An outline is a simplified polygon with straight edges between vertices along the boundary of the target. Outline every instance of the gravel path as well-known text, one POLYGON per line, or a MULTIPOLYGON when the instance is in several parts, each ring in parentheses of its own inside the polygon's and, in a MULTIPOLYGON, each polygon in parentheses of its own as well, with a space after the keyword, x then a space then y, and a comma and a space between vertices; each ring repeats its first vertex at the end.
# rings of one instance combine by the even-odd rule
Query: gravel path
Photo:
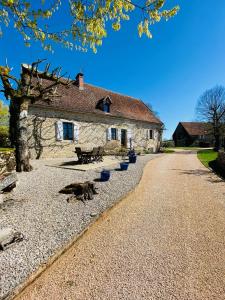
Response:
POLYGON ((86 172, 73 170, 65 168, 56 168, 54 165, 56 164, 55 160, 43 161, 34 161, 32 165, 36 168, 30 173, 25 173, 19 174, 19 185, 15 190, 6 197, 5 201, 0 207, 0 229, 6 227, 11 227, 21 232, 25 235, 25 240, 0 253, 0 299, 4 299, 9 294, 42 264, 47 262, 49 258, 59 249, 70 241, 86 228, 97 216, 107 208, 111 207, 119 198, 123 196, 135 186, 140 180, 144 166, 149 160, 157 157, 159 155, 148 155, 139 157, 136 165, 129 165, 129 170, 125 172, 116 171, 114 165, 109 168, 113 169, 110 181, 105 183, 96 182, 99 194, 95 196, 94 200, 88 201, 85 204, 80 201, 76 202, 67 203, 68 195, 59 194, 58 191, 65 186, 73 182, 91 180, 99 178, 99 173, 101 169, 91 170, 86 172))
POLYGON ((87 233, 29 287, 15 300, 75 300, 138 299, 161 300, 225 300, 225 183, 200 164, 195 154, 187 152, 167 155, 149 163, 145 169, 144 175, 138 187, 106 216, 93 225, 87 233))

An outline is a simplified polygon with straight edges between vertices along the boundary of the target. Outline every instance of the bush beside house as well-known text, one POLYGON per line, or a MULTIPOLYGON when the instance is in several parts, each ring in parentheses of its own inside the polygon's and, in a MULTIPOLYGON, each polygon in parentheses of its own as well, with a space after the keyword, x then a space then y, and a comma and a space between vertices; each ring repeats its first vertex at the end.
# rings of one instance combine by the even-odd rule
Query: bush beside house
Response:
POLYGON ((9 151, 11 150, 5 151, 1 151, 0 149, 0 179, 4 173, 9 173, 15 170, 16 164, 15 158, 14 151, 9 151))
POLYGON ((0 101, 0 148, 3 147, 9 147, 10 142, 9 141, 9 118, 8 107, 4 105, 2 101, 0 101))
POLYGON ((8 126, 0 126, 0 147, 5 148, 5 147, 9 147, 10 146, 9 135, 9 130, 8 126))

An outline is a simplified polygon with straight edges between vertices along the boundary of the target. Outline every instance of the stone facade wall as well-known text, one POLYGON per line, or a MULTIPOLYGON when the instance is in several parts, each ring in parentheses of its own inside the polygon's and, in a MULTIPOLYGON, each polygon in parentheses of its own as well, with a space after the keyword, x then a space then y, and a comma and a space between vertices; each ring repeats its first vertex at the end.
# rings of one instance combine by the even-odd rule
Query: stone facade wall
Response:
POLYGON ((3 174, 14 171, 16 167, 16 164, 14 152, 0 152, 0 178, 3 174))
MULTIPOLYGON (((99 146, 103 146, 110 149, 110 145, 114 147, 116 144, 118 147, 122 146, 118 136, 118 141, 112 140, 108 140, 107 133, 109 127, 117 128, 118 130, 125 129, 131 133, 131 139, 132 147, 139 149, 148 149, 152 148, 153 152, 157 152, 159 148, 161 139, 160 134, 160 125, 156 124, 151 124, 146 122, 136 121, 108 116, 102 116, 91 114, 72 113, 58 110, 53 110, 39 107, 29 106, 29 142, 31 158, 72 157, 74 156, 75 147, 87 148, 87 149, 99 146), (79 129, 79 135, 77 140, 70 141, 66 140, 57 141, 56 126, 58 120, 61 120, 67 122, 73 122, 79 129), (147 132, 151 128, 154 132, 154 139, 147 138, 147 132)), ((127 141, 127 147, 130 147, 130 141, 127 141)))

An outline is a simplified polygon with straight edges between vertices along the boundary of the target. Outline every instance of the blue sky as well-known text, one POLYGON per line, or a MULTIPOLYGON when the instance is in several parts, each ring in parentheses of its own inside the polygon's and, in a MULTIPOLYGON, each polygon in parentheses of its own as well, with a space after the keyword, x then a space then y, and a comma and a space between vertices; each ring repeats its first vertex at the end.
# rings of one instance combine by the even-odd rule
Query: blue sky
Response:
MULTIPOLYGON (((56 45, 54 54, 42 50, 40 46, 36 44, 27 49, 23 44, 21 37, 12 30, 7 30, 0 42, 0 64, 4 64, 6 57, 9 65, 14 67, 14 73, 19 74, 19 67, 22 62, 31 62, 39 58, 47 58, 54 67, 61 66, 72 78, 81 70, 85 75, 85 81, 103 87, 142 99, 145 103, 150 103, 159 114, 167 129, 164 134, 164 138, 170 138, 176 126, 179 121, 192 121, 195 117, 195 107, 198 97, 207 89, 219 84, 225 85, 225 0, 210 1, 206 0, 167 0, 167 4, 179 4, 181 9, 178 15, 168 22, 162 22, 153 27, 153 39, 139 38, 136 31, 137 18, 123 24, 120 32, 109 32, 108 38, 104 40, 103 45, 95 55, 91 50, 87 53, 71 51, 56 45)), ((63 17, 60 21, 67 22, 63 17)))

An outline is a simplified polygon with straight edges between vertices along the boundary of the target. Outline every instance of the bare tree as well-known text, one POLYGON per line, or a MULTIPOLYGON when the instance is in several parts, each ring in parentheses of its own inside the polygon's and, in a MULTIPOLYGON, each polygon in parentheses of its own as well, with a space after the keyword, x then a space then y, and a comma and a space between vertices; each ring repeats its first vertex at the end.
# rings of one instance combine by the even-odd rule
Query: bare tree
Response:
POLYGON ((73 81, 62 79, 64 75, 60 77, 61 68, 57 68, 50 72, 49 71, 50 64, 46 64, 45 68, 43 72, 38 71, 38 67, 44 60, 39 60, 29 65, 22 65, 22 71, 19 79, 18 79, 10 74, 11 70, 9 67, 1 67, 0 72, 0 76, 4 90, 1 90, 4 94, 6 98, 10 100, 10 138, 12 146, 15 147, 17 170, 19 172, 32 170, 29 160, 28 133, 28 107, 30 103, 34 103, 41 100, 49 103, 57 97, 62 97, 57 92, 57 87, 59 84, 66 85, 73 83, 73 81), (15 88, 12 86, 16 84, 15 88))
POLYGON ((208 123, 209 132, 211 132, 215 139, 215 150, 217 151, 220 149, 221 145, 221 137, 223 136, 224 132, 225 110, 225 88, 222 86, 217 86, 213 88, 205 91, 203 95, 199 98, 196 108, 196 111, 199 118, 201 120, 208 123))
POLYGON ((159 112, 153 109, 153 106, 149 103, 144 103, 147 108, 158 118, 159 118, 159 112))

